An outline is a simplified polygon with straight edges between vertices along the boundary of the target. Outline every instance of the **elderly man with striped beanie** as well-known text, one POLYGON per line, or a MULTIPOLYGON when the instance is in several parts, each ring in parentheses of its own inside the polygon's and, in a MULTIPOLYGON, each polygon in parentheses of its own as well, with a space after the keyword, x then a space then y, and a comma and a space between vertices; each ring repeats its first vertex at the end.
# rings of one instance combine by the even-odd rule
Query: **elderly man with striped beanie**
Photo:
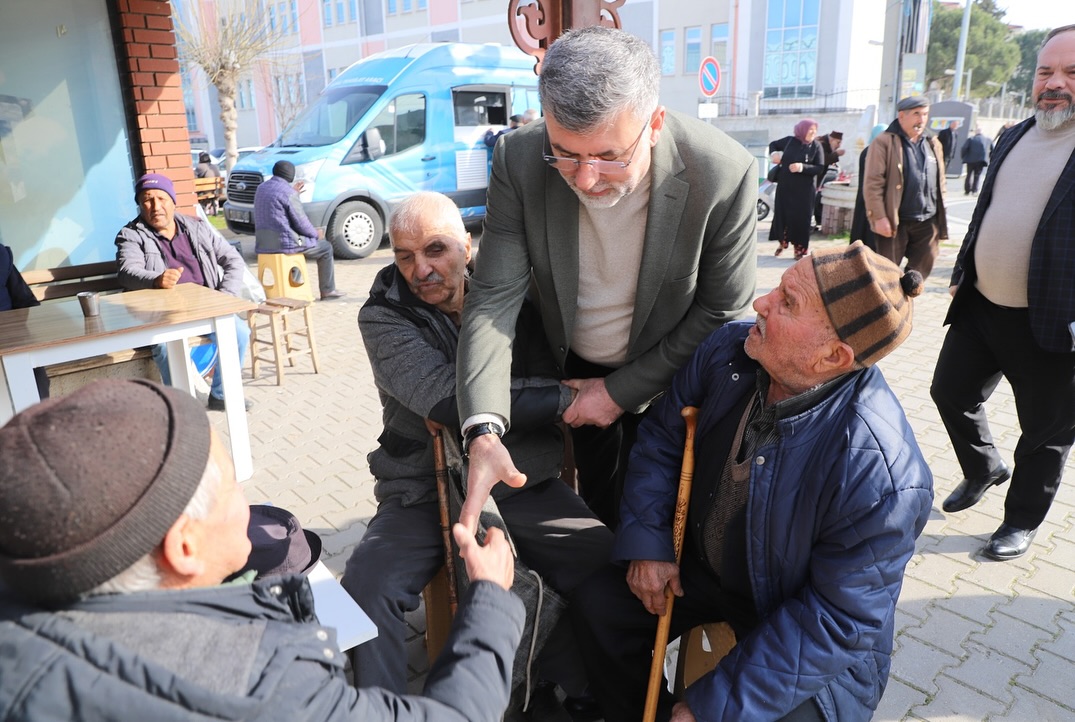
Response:
POLYGON ((706 339, 641 426, 629 466, 612 564, 592 577, 576 594, 572 608, 593 691, 609 722, 640 719, 658 615, 665 611, 665 588, 677 595, 671 618, 671 639, 701 623, 727 621, 738 642, 716 669, 689 686, 678 705, 662 687, 657 720, 869 720, 885 689, 893 645, 894 616, 904 571, 933 504, 932 476, 899 403, 875 365, 911 334, 912 298, 922 291, 922 277, 915 271, 905 272, 860 244, 819 251, 788 269, 778 287, 754 301, 757 321, 728 324, 706 339), (682 407, 699 407, 694 472, 681 562, 676 564, 671 530, 685 436, 682 407))

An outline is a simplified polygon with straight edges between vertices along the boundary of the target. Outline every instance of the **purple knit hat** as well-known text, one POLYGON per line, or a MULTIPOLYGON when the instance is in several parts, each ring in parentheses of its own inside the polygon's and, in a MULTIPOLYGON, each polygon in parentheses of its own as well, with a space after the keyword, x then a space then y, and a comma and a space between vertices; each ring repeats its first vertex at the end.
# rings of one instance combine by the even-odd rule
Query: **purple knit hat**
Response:
POLYGON ((138 197, 143 191, 155 189, 163 191, 167 193, 176 204, 177 200, 176 195, 172 181, 167 177, 161 174, 155 173, 147 173, 138 179, 135 186, 135 197, 137 202, 138 197))

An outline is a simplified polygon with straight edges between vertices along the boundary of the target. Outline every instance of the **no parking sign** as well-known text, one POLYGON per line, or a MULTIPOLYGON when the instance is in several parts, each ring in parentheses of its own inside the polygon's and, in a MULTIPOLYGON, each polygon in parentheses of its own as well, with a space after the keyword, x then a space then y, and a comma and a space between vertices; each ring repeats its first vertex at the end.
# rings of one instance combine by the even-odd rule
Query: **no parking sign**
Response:
POLYGON ((721 70, 718 62, 713 56, 708 56, 701 61, 698 74, 699 86, 702 94, 706 97, 712 97, 716 94, 720 84, 721 76, 721 70))

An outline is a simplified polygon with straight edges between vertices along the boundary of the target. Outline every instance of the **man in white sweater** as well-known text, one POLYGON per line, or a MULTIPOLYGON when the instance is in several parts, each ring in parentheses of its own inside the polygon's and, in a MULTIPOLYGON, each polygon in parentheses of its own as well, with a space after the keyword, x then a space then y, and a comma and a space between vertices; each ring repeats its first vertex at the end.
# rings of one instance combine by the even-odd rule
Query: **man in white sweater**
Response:
POLYGON ((951 281, 953 301, 946 321, 951 324, 938 360, 931 390, 965 477, 942 505, 945 512, 957 512, 975 505, 990 487, 1012 479, 1005 500, 1004 520, 982 551, 987 558, 1005 560, 1025 555, 1055 496, 1075 434, 1075 357, 1071 325, 1075 320, 1075 248, 1071 243, 1075 229, 1075 24, 1053 29, 1040 49, 1033 89, 1037 114, 1005 132, 1000 138, 951 281), (1009 471, 994 444, 983 405, 1003 375, 1011 382, 1022 432, 1014 453, 1014 472, 1009 471))

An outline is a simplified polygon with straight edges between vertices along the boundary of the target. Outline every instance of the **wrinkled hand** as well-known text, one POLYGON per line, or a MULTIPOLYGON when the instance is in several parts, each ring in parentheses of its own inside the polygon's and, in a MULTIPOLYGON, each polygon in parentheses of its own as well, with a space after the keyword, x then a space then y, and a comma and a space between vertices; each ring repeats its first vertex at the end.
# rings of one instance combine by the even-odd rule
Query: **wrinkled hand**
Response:
POLYGON ((617 420, 624 411, 608 394, 604 379, 566 379, 562 383, 578 393, 563 414, 563 421, 573 427, 592 425, 605 429, 617 420))
POLYGON ((453 527, 453 535, 460 551, 460 555, 465 562, 468 576, 472 581, 483 580, 494 582, 506 590, 510 590, 514 579, 514 560, 511 550, 501 529, 494 527, 488 528, 484 547, 479 544, 474 534, 458 522, 453 527))
POLYGON ((678 702, 673 708, 670 722, 696 722, 696 719, 687 704, 683 702, 678 702))
POLYGON ((155 280, 154 284, 156 288, 165 289, 170 289, 175 287, 184 270, 183 266, 176 268, 169 268, 160 276, 155 280))
POLYGON ((476 532, 481 509, 495 484, 502 481, 512 487, 522 487, 528 478, 515 467, 508 451, 497 435, 489 433, 478 437, 471 442, 469 448, 469 467, 467 479, 467 494, 460 513, 459 522, 472 533, 476 532))
POLYGON ((835 152, 838 156, 842 156, 845 155, 846 151, 844 148, 840 148, 835 151, 835 152))
POLYGON ((683 597, 683 591, 679 577, 679 566, 673 562, 646 560, 632 560, 629 566, 626 579, 630 589, 642 602, 647 611, 656 615, 663 615, 666 610, 665 588, 669 586, 676 597, 683 597))
POLYGON ((893 236, 893 230, 890 221, 886 218, 882 218, 875 222, 874 227, 874 233, 878 235, 890 238, 893 236))
POLYGON ((775 164, 779 164, 782 158, 782 152, 778 151, 775 151, 770 154, 770 158, 771 162, 775 164))
POLYGON ((951 285, 948 290, 950 297, 954 298, 958 289, 958 284, 956 285, 951 285))
POLYGON ((793 173, 801 173, 803 169, 803 163, 799 162, 795 163, 791 163, 788 167, 789 171, 793 173))

